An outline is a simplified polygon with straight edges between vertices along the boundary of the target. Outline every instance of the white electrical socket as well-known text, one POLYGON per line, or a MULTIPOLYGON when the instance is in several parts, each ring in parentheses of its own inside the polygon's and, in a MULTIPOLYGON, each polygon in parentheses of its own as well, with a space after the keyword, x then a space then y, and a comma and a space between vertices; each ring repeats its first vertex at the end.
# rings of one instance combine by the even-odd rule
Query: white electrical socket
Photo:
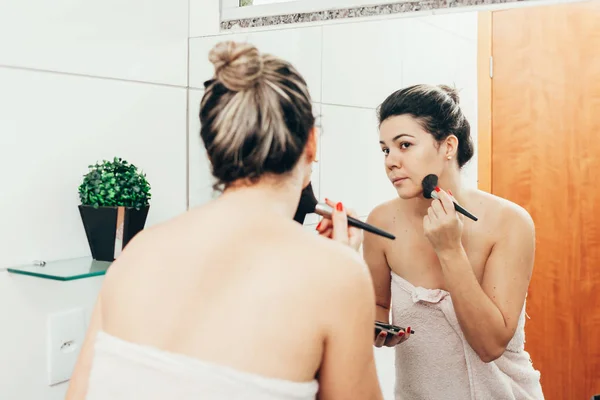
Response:
POLYGON ((79 308, 49 315, 47 322, 47 351, 48 385, 51 386, 69 380, 73 371, 75 365, 85 336, 86 327, 84 309, 79 308))

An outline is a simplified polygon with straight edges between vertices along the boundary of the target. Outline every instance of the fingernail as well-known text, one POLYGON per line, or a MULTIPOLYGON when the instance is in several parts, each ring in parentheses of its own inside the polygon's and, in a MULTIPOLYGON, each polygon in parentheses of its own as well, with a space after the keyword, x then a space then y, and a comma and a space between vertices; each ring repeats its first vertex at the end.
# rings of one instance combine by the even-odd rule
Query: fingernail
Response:
POLYGON ((399 337, 404 336, 405 332, 404 331, 400 331, 398 334, 399 337))
POLYGON ((452 197, 453 195, 450 189, 448 189, 448 192, 452 197))
POLYGON ((438 192, 442 191, 441 190, 439 187, 435 187, 435 191, 438 192))
POLYGON ((382 332, 380 332, 379 336, 382 337, 386 336, 386 334, 383 330, 382 332))
POLYGON ((339 201, 336 205, 337 212, 338 211, 343 211, 343 204, 340 202, 339 201))
POLYGON ((322 222, 323 221, 320 221, 316 228, 316 230, 319 230, 320 226, 321 228, 322 222))
POLYGON ((411 328, 409 327, 407 327, 406 332, 410 333, 411 332, 411 328))
POLYGON ((331 201, 327 198, 325 198, 325 202, 329 202, 331 201))

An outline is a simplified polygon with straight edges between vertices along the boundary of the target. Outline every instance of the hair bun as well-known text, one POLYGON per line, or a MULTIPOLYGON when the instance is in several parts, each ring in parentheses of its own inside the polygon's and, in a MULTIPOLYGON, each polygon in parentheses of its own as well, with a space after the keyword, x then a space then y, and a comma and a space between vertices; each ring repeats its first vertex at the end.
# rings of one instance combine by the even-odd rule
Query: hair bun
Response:
POLYGON ((223 84, 228 89, 232 91, 242 91, 250 88, 256 85, 263 72, 263 60, 261 55, 257 48, 249 43, 238 43, 229 41, 219 43, 212 48, 209 54, 209 61, 215 66, 215 78, 223 84))
POLYGON ((458 92, 456 89, 447 85, 438 85, 439 88, 451 97, 451 98, 456 104, 460 104, 460 100, 458 92))

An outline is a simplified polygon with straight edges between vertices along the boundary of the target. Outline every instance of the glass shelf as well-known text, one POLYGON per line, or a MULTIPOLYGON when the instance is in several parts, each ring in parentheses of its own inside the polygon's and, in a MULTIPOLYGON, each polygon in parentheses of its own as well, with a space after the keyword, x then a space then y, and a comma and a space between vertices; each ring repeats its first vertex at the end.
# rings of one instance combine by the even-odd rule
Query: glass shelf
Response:
POLYGON ((107 270, 112 263, 104 261, 97 261, 90 257, 83 257, 74 259, 60 260, 49 262, 42 266, 34 265, 25 265, 6 269, 10 273, 25 275, 45 279, 64 281, 68 281, 88 278, 92 277, 105 275, 107 270))

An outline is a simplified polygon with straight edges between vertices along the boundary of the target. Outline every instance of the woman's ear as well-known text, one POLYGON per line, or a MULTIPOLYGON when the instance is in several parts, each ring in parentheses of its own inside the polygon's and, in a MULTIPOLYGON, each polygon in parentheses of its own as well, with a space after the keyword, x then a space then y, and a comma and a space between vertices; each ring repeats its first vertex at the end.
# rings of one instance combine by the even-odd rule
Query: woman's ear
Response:
POLYGON ((457 137, 455 135, 451 135, 446 138, 445 143, 445 157, 449 160, 454 159, 457 157, 459 141, 457 137))
POLYGON ((318 131, 316 127, 313 127, 309 133, 308 139, 305 152, 308 162, 310 163, 318 161, 318 131))

